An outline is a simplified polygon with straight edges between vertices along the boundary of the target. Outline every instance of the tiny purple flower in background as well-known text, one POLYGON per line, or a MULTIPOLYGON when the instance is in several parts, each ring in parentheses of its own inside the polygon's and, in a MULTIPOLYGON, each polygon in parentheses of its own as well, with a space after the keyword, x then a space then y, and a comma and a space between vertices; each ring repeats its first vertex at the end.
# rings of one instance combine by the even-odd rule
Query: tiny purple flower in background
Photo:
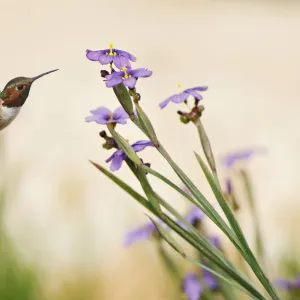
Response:
MULTIPOLYGON (((152 234, 158 233, 156 228, 154 224, 151 222, 132 230, 127 233, 125 238, 124 245, 125 246, 129 246, 138 241, 144 240, 148 240, 154 235, 152 234)), ((158 220, 157 223, 162 226, 166 227, 164 223, 160 220, 158 220)))
POLYGON ((278 279, 273 282, 280 288, 280 289, 289 291, 290 290, 300 290, 300 275, 299 277, 295 277, 297 278, 293 280, 282 279, 278 279))
MULTIPOLYGON (((193 96, 196 99, 200 101, 203 97, 197 92, 200 91, 205 91, 209 88, 206 86, 199 86, 193 88, 187 89, 178 94, 175 94, 169 97, 163 101, 159 104, 160 108, 162 109, 167 106, 169 102, 180 103, 184 102, 189 96, 193 96)), ((181 85, 179 83, 178 87, 181 89, 181 85)))
POLYGON ((94 61, 98 61, 103 65, 113 63, 118 69, 122 69, 124 67, 129 67, 131 66, 130 61, 134 62, 135 60, 136 62, 136 57, 131 54, 128 52, 121 50, 115 49, 113 48, 113 44, 110 44, 110 48, 109 49, 99 50, 98 51, 86 50, 86 56, 89 60, 94 61))
POLYGON ((183 291, 187 296, 189 300, 198 300, 204 291, 205 288, 210 289, 208 290, 214 291, 218 289, 219 287, 218 283, 214 275, 207 271, 203 269, 201 270, 202 274, 202 279, 198 278, 196 273, 195 272, 191 272, 187 275, 185 277, 183 283, 183 291))
POLYGON ((264 154, 267 152, 265 148, 251 148, 253 149, 248 149, 240 151, 230 153, 224 156, 222 161, 225 168, 232 168, 236 162, 237 163, 239 161, 246 161, 252 159, 253 156, 257 154, 264 154))
POLYGON ((202 270, 203 280, 205 284, 206 287, 213 291, 218 289, 219 287, 219 285, 214 275, 208 271, 203 269, 202 270))
MULTIPOLYGON (((107 164, 109 162, 111 162, 110 169, 111 171, 115 171, 120 169, 122 165, 123 162, 127 157, 123 150, 121 149, 120 149, 116 151, 106 160, 107 164)), ((149 146, 154 146, 152 142, 150 141, 144 140, 140 140, 142 141, 137 141, 137 142, 131 145, 131 146, 135 152, 139 152, 149 146)))
POLYGON ((202 221, 206 216, 202 210, 195 206, 193 206, 190 210, 188 214, 185 216, 185 220, 189 223, 193 225, 195 225, 197 223, 202 221))
POLYGON ((217 248, 220 249, 221 247, 221 242, 219 237, 215 236, 211 236, 208 238, 211 243, 217 248))
POLYGON ((202 293, 203 293, 204 289, 199 280, 197 277, 196 273, 192 272, 191 272, 184 278, 183 285, 183 292, 185 293, 189 300, 198 300, 202 293))
POLYGON ((156 230, 156 228, 155 226, 152 222, 143 226, 130 231, 127 234, 124 243, 125 246, 129 246, 133 244, 135 242, 141 240, 149 240, 152 235, 156 230))
POLYGON ((90 111, 92 115, 91 116, 87 116, 85 119, 86 122, 95 122, 102 125, 116 123, 122 124, 126 124, 129 117, 128 115, 122 107, 117 108, 114 112, 111 112, 108 108, 104 107, 100 107, 91 111, 90 111))
POLYGON ((149 77, 152 75, 152 71, 142 68, 136 69, 132 69, 124 67, 123 66, 122 71, 121 71, 110 74, 105 77, 106 79, 106 87, 112 87, 117 85, 123 82, 127 87, 131 89, 135 87, 137 78, 144 78, 149 77))

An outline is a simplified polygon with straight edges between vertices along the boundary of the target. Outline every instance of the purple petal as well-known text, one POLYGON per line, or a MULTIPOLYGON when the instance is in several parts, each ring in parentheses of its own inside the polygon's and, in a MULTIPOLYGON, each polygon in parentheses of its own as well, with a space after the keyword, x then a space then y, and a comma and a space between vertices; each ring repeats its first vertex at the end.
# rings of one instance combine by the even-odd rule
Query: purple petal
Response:
MULTIPOLYGON (((117 85, 121 83, 122 83, 122 78, 123 77, 114 75, 109 77, 111 78, 109 79, 105 82, 107 88, 108 87, 112 87, 117 85)), ((108 77, 110 76, 106 76, 106 78, 108 77)))
POLYGON ((92 115, 93 116, 90 116, 86 117, 85 121, 88 122, 94 121, 98 123, 103 125, 108 123, 107 122, 110 118, 110 110, 105 107, 100 107, 91 111, 92 115))
POLYGON ((226 186, 226 193, 228 194, 232 194, 233 189, 232 184, 232 182, 230 178, 226 178, 225 182, 226 186))
POLYGON ((133 149, 135 152, 139 152, 146 148, 148 146, 154 146, 152 142, 147 140, 140 140, 142 141, 137 141, 137 142, 131 145, 133 149))
POLYGON ((124 244, 125 246, 129 246, 135 242, 141 240, 147 240, 151 237, 152 233, 156 230, 155 226, 151 223, 150 224, 144 225, 145 226, 133 230, 128 232, 126 236, 124 244))
POLYGON ((267 152, 265 148, 259 147, 261 148, 256 148, 248 149, 231 153, 228 154, 224 156, 222 161, 225 168, 230 168, 238 161, 246 160, 250 160, 255 154, 264 154, 267 152))
POLYGON ((219 288, 218 282, 217 281, 214 275, 209 272, 209 271, 202 269, 203 279, 206 286, 211 290, 215 290, 219 288))
POLYGON ((202 294, 204 289, 203 288, 195 273, 191 272, 185 277, 183 285, 183 291, 187 296, 189 300, 198 300, 201 295, 202 294))
POLYGON ((163 101, 159 104, 160 108, 162 109, 168 105, 168 103, 172 100, 170 99, 174 96, 172 96, 163 101))
POLYGON ((201 100, 204 98, 196 91, 192 90, 187 91, 189 90, 185 90, 184 93, 187 93, 191 95, 196 99, 200 101, 201 100))
POLYGON ((294 282, 293 284, 293 288, 298 289, 300 289, 300 277, 297 277, 294 282))
POLYGON ((127 73, 133 76, 134 77, 138 78, 143 77, 141 78, 150 77, 152 75, 152 71, 142 68, 137 68, 139 69, 130 70, 129 69, 127 73))
POLYGON ((181 103, 185 101, 189 96, 189 94, 184 92, 179 94, 174 95, 172 99, 171 100, 172 102, 177 103, 181 103))
POLYGON ((206 91, 208 88, 208 86, 199 86, 192 88, 184 90, 188 92, 193 91, 206 91))
POLYGON ((126 112, 123 107, 118 107, 120 108, 115 109, 113 113, 113 120, 120 121, 126 121, 129 117, 127 113, 126 112))
POLYGON ((115 50, 117 54, 118 55, 122 56, 130 60, 130 61, 134 61, 132 62, 136 61, 136 57, 128 52, 121 50, 115 50))
POLYGON ((103 56, 103 50, 94 51, 90 50, 86 50, 86 56, 89 60, 94 61, 99 61, 99 58, 102 54, 103 56))
POLYGON ((114 172, 115 171, 119 170, 121 168, 123 161, 126 157, 127 156, 121 155, 117 155, 113 157, 110 167, 110 170, 114 172))
POLYGON ((160 103, 159 105, 162 110, 170 101, 171 101, 175 103, 180 103, 184 101, 188 98, 189 94, 185 93, 180 93, 182 94, 175 94, 169 97, 165 100, 160 103))
POLYGON ((123 56, 119 55, 113 57, 113 62, 116 67, 121 70, 124 67, 129 67, 131 66, 130 63, 129 59, 123 56))
POLYGON ((115 156, 120 156, 126 154, 123 152, 124 151, 120 149, 116 151, 105 161, 107 163, 111 161, 112 161, 115 156))
POLYGON ((99 61, 102 65, 106 65, 107 64, 112 63, 113 59, 113 57, 109 55, 106 55, 105 53, 99 56, 99 61))
POLYGON ((287 290, 293 289, 292 288, 292 282, 288 280, 284 279, 278 279, 274 281, 275 285, 277 285, 280 289, 287 290))
POLYGON ((220 249, 221 247, 221 242, 219 237, 217 236, 211 236, 208 238, 211 243, 217 248, 220 249))
POLYGON ((198 221, 202 221, 205 217, 206 216, 202 210, 197 207, 193 206, 188 214, 185 218, 187 222, 191 224, 195 224, 198 221))
POLYGON ((130 78, 123 79, 123 83, 128 87, 131 89, 135 87, 136 83, 136 78, 134 77, 128 77, 130 78))

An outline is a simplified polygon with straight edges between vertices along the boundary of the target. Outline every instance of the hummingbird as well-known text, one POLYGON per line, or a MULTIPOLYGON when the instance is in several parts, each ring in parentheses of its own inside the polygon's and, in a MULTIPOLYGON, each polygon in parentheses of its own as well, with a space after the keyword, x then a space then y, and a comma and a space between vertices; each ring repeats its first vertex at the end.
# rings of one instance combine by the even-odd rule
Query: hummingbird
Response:
POLYGON ((9 125, 16 117, 20 111, 27 98, 29 94, 32 83, 36 80, 44 76, 53 72, 57 71, 59 69, 55 69, 41 74, 32 78, 28 77, 18 77, 11 80, 7 83, 2 92, 0 92, 0 131, 9 125))

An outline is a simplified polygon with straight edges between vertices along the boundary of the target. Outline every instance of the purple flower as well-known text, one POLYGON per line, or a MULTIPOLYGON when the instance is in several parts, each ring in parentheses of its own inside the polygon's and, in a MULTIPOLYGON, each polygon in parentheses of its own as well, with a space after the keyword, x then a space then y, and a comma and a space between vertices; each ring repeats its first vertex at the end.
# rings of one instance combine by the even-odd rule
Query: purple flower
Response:
MULTIPOLYGON (((123 150, 121 149, 120 149, 116 151, 106 160, 107 164, 109 162, 111 162, 110 169, 111 171, 115 171, 120 169, 122 165, 123 162, 127 157, 123 150)), ((150 141, 144 140, 140 140, 142 141, 137 141, 137 142, 131 145, 131 146, 135 152, 139 152, 149 146, 154 146, 152 142, 150 141)))
MULTIPOLYGON (((138 241, 144 240, 148 240, 156 233, 158 233, 156 228, 154 224, 151 222, 139 227, 134 229, 128 232, 126 235, 124 243, 124 246, 129 246, 138 241)), ((157 223, 162 226, 166 227, 166 225, 160 220, 158 220, 157 223)))
POLYGON ((142 68, 136 69, 132 69, 124 67, 123 66, 122 71, 116 72, 113 73, 106 76, 106 87, 112 87, 117 85, 123 82, 127 87, 131 89, 135 87, 137 78, 144 78, 149 77, 152 75, 152 71, 142 68))
POLYGON ((250 160, 254 155, 259 154, 264 154, 267 152, 265 148, 251 148, 253 149, 248 149, 230 153, 224 156, 222 161, 225 168, 229 168, 233 167, 235 163, 239 161, 243 161, 250 160))
POLYGON ((218 283, 213 274, 203 269, 202 270, 202 279, 198 278, 196 273, 195 272, 191 272, 184 278, 183 285, 183 291, 187 296, 189 300, 196 300, 200 299, 201 294, 203 293, 205 288, 206 288, 213 291, 217 290, 219 287, 218 283))
POLYGON ((206 270, 202 269, 203 280, 206 287, 211 290, 213 291, 218 289, 219 287, 219 285, 214 275, 210 272, 206 270))
POLYGON ((154 224, 152 222, 143 226, 130 231, 127 234, 124 243, 125 246, 129 246, 133 244, 135 242, 141 240, 146 240, 150 239, 150 238, 155 231, 156 233, 156 228, 154 224))
POLYGON ((202 210, 195 206, 193 206, 190 210, 188 214, 185 216, 185 220, 189 223, 193 225, 195 225, 197 223, 202 221, 205 217, 206 216, 202 210))
POLYGON ((211 243, 217 248, 220 249, 221 247, 221 242, 219 237, 215 236, 211 236, 208 238, 211 243))
POLYGON ((189 300, 198 300, 202 293, 203 293, 204 289, 202 285, 197 277, 196 273, 192 272, 191 271, 185 278, 183 282, 183 292, 185 293, 189 300))
POLYGON ((295 290, 299 289, 300 291, 300 275, 299 277, 295 277, 297 278, 293 280, 281 279, 283 278, 275 280, 275 283, 280 289, 285 290, 295 290))
MULTIPOLYGON (((205 91, 209 88, 206 86, 199 86, 193 88, 187 89, 178 94, 175 94, 169 97, 163 101, 159 104, 160 108, 162 109, 167 106, 169 102, 180 103, 184 102, 189 96, 193 96, 196 99, 200 101, 203 97, 197 92, 200 91, 205 91)), ((179 83, 178 87, 181 89, 181 85, 179 83)))
POLYGON ((107 108, 105 107, 100 107, 98 108, 90 111, 92 115, 86 117, 85 120, 87 122, 95 122, 102 125, 109 124, 113 123, 126 124, 129 117, 128 115, 123 108, 124 107, 120 107, 116 109, 112 112, 107 108))
POLYGON ((129 53, 125 51, 116 49, 113 48, 113 44, 110 44, 110 48, 109 49, 94 51, 90 50, 86 50, 86 56, 89 60, 94 61, 98 61, 103 65, 109 64, 113 63, 118 69, 122 69, 124 67, 130 67, 130 61, 134 62, 135 60, 136 62, 136 57, 129 53))

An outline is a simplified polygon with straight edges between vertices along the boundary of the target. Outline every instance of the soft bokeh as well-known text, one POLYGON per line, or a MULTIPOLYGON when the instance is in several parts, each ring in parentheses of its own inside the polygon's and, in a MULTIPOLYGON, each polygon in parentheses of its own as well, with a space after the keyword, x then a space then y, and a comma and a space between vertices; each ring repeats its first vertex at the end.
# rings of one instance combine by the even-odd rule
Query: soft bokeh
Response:
MULTIPOLYGON (((166 299, 173 291, 167 287, 171 284, 159 263, 154 246, 147 242, 125 250, 122 245, 126 230, 147 221, 142 208, 96 170, 87 160, 91 159, 102 163, 111 153, 102 149, 99 134, 102 126, 83 122, 91 109, 104 105, 113 109, 118 105, 111 89, 105 88, 99 73, 101 66, 85 59, 85 49, 105 49, 109 43, 135 54, 138 58, 136 66, 148 68, 153 71, 153 77, 137 82, 144 109, 149 113, 162 141, 178 163, 197 181, 201 190, 213 200, 212 195, 191 151, 201 149, 194 126, 180 124, 176 113, 178 106, 171 104, 161 112, 158 106, 159 102, 177 91, 178 82, 187 88, 197 85, 209 85, 209 90, 203 94, 205 109, 203 120, 217 156, 228 151, 254 145, 262 145, 268 149, 268 154, 254 160, 248 168, 254 177, 255 192, 268 255, 273 263, 291 247, 299 247, 295 238, 300 228, 298 218, 300 210, 298 190, 300 161, 299 75, 300 57, 300 4, 296 1, 240 1, 170 0, 160 1, 130 0, 126 1, 78 0, 27 1, 5 0, 1 5, 0 27, 1 31, 0 82, 3 87, 10 79, 19 76, 32 76, 58 67, 60 71, 43 78, 34 84, 29 98, 17 119, 0 134, 5 143, 1 153, 1 179, 6 188, 5 225, 22 260, 38 269, 44 294, 50 299, 71 299, 67 294, 72 293, 80 299, 166 299)), ((153 149, 148 149, 141 156, 175 181, 179 181, 161 157, 153 149)), ((186 207, 178 195, 155 180, 156 188, 177 207, 182 210, 186 207)), ((133 142, 143 137, 132 124, 120 130, 133 142)), ((251 228, 247 209, 242 207, 240 216, 246 232, 251 239, 251 228)), ((133 186, 139 188, 132 175, 124 168, 117 173, 133 186)))

